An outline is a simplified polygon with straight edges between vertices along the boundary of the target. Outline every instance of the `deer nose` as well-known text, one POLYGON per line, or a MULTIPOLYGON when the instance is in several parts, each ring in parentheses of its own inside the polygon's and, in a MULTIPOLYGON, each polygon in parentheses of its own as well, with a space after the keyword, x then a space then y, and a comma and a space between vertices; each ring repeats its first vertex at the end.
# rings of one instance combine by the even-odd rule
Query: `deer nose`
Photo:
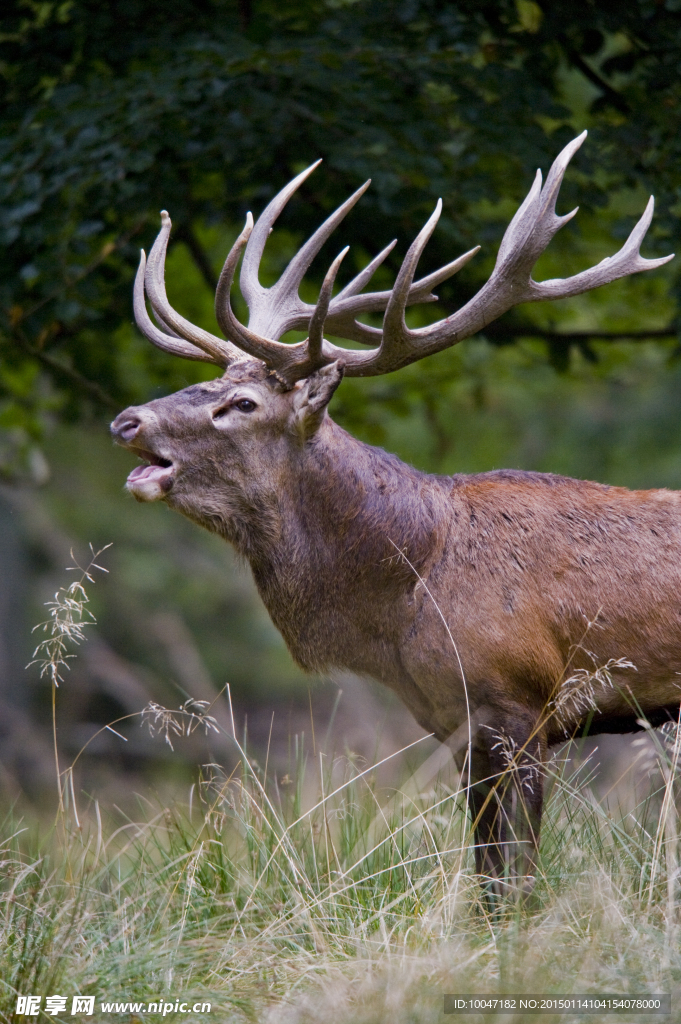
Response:
POLYGON ((121 413, 111 424, 110 429, 115 438, 127 442, 132 441, 138 432, 141 425, 141 420, 138 416, 127 413, 121 413))

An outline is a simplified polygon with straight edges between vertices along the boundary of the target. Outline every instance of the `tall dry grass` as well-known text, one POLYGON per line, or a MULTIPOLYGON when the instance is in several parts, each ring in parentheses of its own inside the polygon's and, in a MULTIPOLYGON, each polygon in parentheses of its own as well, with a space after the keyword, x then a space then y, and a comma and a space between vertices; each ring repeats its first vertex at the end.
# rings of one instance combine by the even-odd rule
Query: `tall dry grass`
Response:
POLYGON ((656 756, 666 773, 659 817, 647 805, 619 820, 594 800, 581 768, 579 783, 565 762, 553 763, 534 907, 529 910, 511 896, 491 913, 474 874, 463 792, 450 768, 437 764, 389 792, 376 784, 376 767, 362 769, 352 758, 311 758, 298 737, 296 764, 284 779, 254 763, 242 748, 238 768, 227 777, 218 766, 209 766, 184 800, 154 809, 144 800, 134 821, 103 820, 97 805, 81 811, 79 829, 67 801, 61 826, 39 839, 8 818, 3 825, 3 882, 0 906, 0 1019, 11 1020, 17 994, 93 993, 98 999, 149 1000, 160 996, 212 1001, 221 1021, 423 1022, 441 1020, 444 992, 678 992, 681 975, 678 900, 679 855, 674 792, 679 740, 671 743, 661 742, 656 756))

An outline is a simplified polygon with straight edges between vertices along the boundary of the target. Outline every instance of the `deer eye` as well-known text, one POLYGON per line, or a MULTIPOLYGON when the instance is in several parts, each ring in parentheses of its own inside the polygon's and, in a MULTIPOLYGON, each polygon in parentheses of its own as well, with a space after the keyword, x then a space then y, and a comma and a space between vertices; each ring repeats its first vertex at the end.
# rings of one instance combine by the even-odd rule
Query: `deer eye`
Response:
POLYGON ((240 411, 246 413, 253 412, 257 407, 257 403, 247 398, 243 398, 234 402, 230 402, 212 412, 212 419, 216 421, 226 416, 232 408, 236 408, 240 411))

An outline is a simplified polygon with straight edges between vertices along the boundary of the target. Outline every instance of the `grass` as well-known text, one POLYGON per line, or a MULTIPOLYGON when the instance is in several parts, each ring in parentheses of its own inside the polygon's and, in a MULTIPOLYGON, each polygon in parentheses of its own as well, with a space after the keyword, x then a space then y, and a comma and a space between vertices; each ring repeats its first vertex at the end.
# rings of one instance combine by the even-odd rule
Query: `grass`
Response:
MULTIPOLYGON (((456 776, 438 759, 391 792, 377 785, 377 768, 363 769, 351 759, 307 758, 299 741, 297 763, 283 780, 252 761, 241 749, 238 765, 228 778, 218 766, 208 766, 185 800, 141 814, 138 819, 102 824, 98 806, 82 811, 79 829, 67 798, 61 825, 41 839, 6 820, 2 850, 4 880, 0 900, 0 1020, 10 1021, 18 996, 94 995, 98 1019, 162 1019, 153 1013, 136 1017, 102 1014, 98 1005, 104 1000, 212 1002, 212 1020, 416 1024, 442 1020, 443 993, 653 993, 681 994, 681 957, 677 895, 678 862, 673 763, 678 746, 657 748, 667 781, 659 802, 617 822, 593 799, 583 769, 577 777, 561 762, 552 764, 535 907, 527 910, 511 899, 490 915, 473 871, 466 816, 456 776)), ((187 1013, 182 1020, 207 1019, 187 1013)))
MULTIPOLYGON (((155 806, 140 796, 134 818, 114 808, 103 817, 96 800, 77 808, 73 766, 61 769, 55 740, 59 812, 47 833, 8 815, 0 835, 0 1021, 77 1019, 69 1012, 73 995, 95 996, 94 1019, 137 1022, 171 1018, 279 1024, 422 1024, 443 1020, 443 994, 672 994, 672 1005, 681 1005, 681 954, 678 885, 680 876, 676 789, 681 746, 681 729, 648 734, 649 766, 661 784, 641 804, 614 815, 593 797, 589 768, 557 754, 546 770, 547 803, 533 904, 509 896, 490 909, 475 874, 464 786, 442 747, 407 778, 404 769, 415 746, 366 768, 355 757, 329 757, 295 736, 289 770, 257 763, 235 736, 232 716, 233 770, 209 764, 186 795, 155 806), (32 1017, 16 1014, 18 996, 67 996, 67 1010, 32 1017), (211 1013, 174 1011, 177 1004, 211 1004, 211 1013), (102 1010, 103 1002, 147 1004, 142 1009, 102 1010), (393 785, 384 783, 388 768, 393 770, 393 785)), ((87 600, 84 588, 99 555, 95 552, 77 582, 57 593, 36 657, 57 691, 72 644, 82 642, 87 600)), ((143 722, 172 745, 196 729, 220 729, 204 702, 188 701, 175 713, 154 704, 140 712, 143 722)), ((567 1014, 564 1021, 598 1019, 567 1014)), ((661 1019, 634 1013, 623 1019, 661 1019)))

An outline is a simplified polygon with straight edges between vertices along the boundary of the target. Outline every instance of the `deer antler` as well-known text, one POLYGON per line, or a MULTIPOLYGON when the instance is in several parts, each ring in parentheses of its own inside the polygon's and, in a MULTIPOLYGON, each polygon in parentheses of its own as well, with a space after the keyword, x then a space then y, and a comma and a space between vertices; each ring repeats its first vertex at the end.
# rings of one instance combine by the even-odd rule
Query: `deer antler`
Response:
MULTIPOLYGON (((386 310, 391 294, 390 290, 359 294, 397 242, 390 243, 332 300, 329 289, 315 306, 306 303, 297 295, 301 281, 315 256, 336 227, 367 189, 370 182, 361 187, 324 222, 298 252, 275 285, 266 290, 258 281, 258 270, 264 247, 272 225, 294 192, 318 165, 318 161, 294 179, 273 199, 255 224, 248 213, 245 227, 229 253, 221 274, 216 295, 216 316, 223 331, 236 345, 225 341, 193 325, 174 310, 167 299, 164 280, 164 267, 171 222, 166 211, 162 211, 162 226, 149 256, 145 271, 143 253, 135 285, 135 318, 143 334, 156 345, 166 351, 192 359, 212 362, 225 367, 246 352, 269 365, 285 383, 292 384, 322 365, 344 356, 347 350, 331 345, 320 336, 323 329, 346 339, 374 345, 381 340, 381 330, 356 322, 360 313, 386 310), (249 326, 241 325, 232 311, 229 295, 238 260, 245 246, 240 282, 242 292, 249 308, 249 326), (283 345, 278 339, 290 329, 310 329, 314 320, 317 341, 283 345), (145 290, 160 328, 154 325, 148 315, 144 298, 145 290)), ((459 270, 478 248, 410 286, 405 304, 436 301, 431 289, 459 270)))
MULTIPOLYGON (((450 317, 422 329, 410 330, 404 320, 405 301, 419 257, 436 224, 440 211, 440 204, 407 253, 396 282, 384 317, 382 345, 369 358, 367 365, 357 364, 357 376, 389 372, 452 345, 476 333, 514 306, 527 301, 539 301, 568 297, 588 291, 634 273, 654 269, 668 262, 675 254, 652 260, 641 258, 639 249, 653 216, 654 200, 651 196, 642 216, 622 248, 613 257, 607 257, 596 266, 568 278, 537 282, 532 279, 531 272, 537 260, 557 231, 577 213, 577 208, 561 218, 555 214, 555 206, 563 176, 571 158, 588 135, 585 131, 563 149, 552 165, 543 189, 541 171, 537 171, 532 188, 516 213, 504 234, 492 275, 480 291, 461 309, 450 317)), ((346 367, 346 373, 352 375, 352 369, 346 367)))
POLYGON ((576 214, 576 209, 561 218, 554 213, 557 197, 568 162, 586 138, 586 131, 564 148, 552 165, 543 189, 541 171, 537 171, 534 183, 504 234, 492 275, 476 295, 456 314, 422 329, 410 330, 403 319, 406 305, 437 300, 430 290, 457 272, 478 251, 479 246, 419 281, 412 281, 418 261, 441 215, 441 200, 407 253, 392 291, 361 293, 396 243, 392 242, 334 298, 330 298, 335 277, 346 248, 334 261, 326 277, 316 306, 303 302, 298 293, 302 278, 325 241, 370 185, 367 181, 319 227, 293 258, 275 286, 264 288, 258 280, 258 270, 269 231, 291 196, 319 164, 319 160, 293 179, 270 203, 255 224, 249 212, 245 227, 226 258, 216 293, 216 314, 220 327, 232 342, 226 342, 185 321, 167 302, 163 273, 171 218, 163 211, 161 231, 152 249, 145 273, 143 253, 135 285, 135 316, 140 329, 154 344, 172 353, 228 366, 243 351, 265 362, 288 387, 320 367, 340 358, 349 377, 385 374, 470 337, 516 304, 572 296, 639 271, 655 269, 674 257, 646 260, 638 252, 652 217, 654 202, 652 196, 645 212, 620 251, 590 269, 566 279, 534 282, 530 271, 556 232, 576 214), (244 327, 233 313, 229 293, 242 251, 241 290, 249 309, 249 325, 244 327), (325 327, 329 334, 375 346, 366 352, 337 347, 322 337, 325 327), (358 314, 385 310, 382 330, 357 322, 358 314), (283 344, 279 340, 289 329, 308 329, 309 338, 296 344, 283 344), (144 301, 145 288, 161 330, 150 321, 144 301))
MULTIPOLYGON (((146 255, 142 249, 138 271, 136 275, 133 295, 134 313, 137 325, 144 335, 158 347, 169 353, 193 360, 211 362, 217 362, 216 358, 202 349, 181 339, 163 320, 161 316, 154 309, 154 315, 160 327, 155 326, 148 314, 145 301, 145 289, 144 282, 146 266, 146 255)), ((226 356, 219 364, 226 367, 229 361, 226 356)), ((215 342, 225 343, 216 338, 215 342)))
MULTIPOLYGON (((216 294, 216 316, 221 329, 243 350, 267 363, 289 385, 309 375, 315 368, 341 358, 349 368, 353 365, 348 356, 361 355, 322 340, 311 349, 308 340, 295 344, 282 344, 278 339, 290 329, 308 329, 314 319, 319 324, 321 295, 316 307, 300 300, 298 292, 304 274, 328 237, 368 188, 369 180, 331 215, 316 231, 292 260, 276 284, 266 290, 258 281, 258 270, 265 243, 274 222, 293 193, 318 165, 318 160, 294 179, 271 201, 254 226, 249 214, 244 231, 229 253, 221 274, 216 294), (238 321, 231 308, 230 293, 237 262, 245 245, 240 282, 241 289, 249 309, 248 328, 238 321)), ((391 300, 391 291, 359 294, 394 247, 394 240, 384 249, 333 299, 326 296, 324 324, 329 333, 370 345, 381 344, 382 330, 359 323, 356 318, 360 313, 384 311, 391 300)), ((410 282, 404 304, 437 301, 430 290, 457 272, 478 251, 479 246, 417 282, 410 282)))
POLYGON ((167 299, 164 277, 165 257, 172 223, 168 214, 164 209, 161 213, 162 226, 150 253, 148 263, 142 249, 134 290, 134 312, 137 325, 145 336, 161 349, 190 359, 214 363, 225 368, 232 362, 242 357, 241 351, 235 346, 192 324, 174 310, 167 299), (148 316, 145 300, 145 291, 150 300, 155 317, 161 329, 157 328, 148 316))

